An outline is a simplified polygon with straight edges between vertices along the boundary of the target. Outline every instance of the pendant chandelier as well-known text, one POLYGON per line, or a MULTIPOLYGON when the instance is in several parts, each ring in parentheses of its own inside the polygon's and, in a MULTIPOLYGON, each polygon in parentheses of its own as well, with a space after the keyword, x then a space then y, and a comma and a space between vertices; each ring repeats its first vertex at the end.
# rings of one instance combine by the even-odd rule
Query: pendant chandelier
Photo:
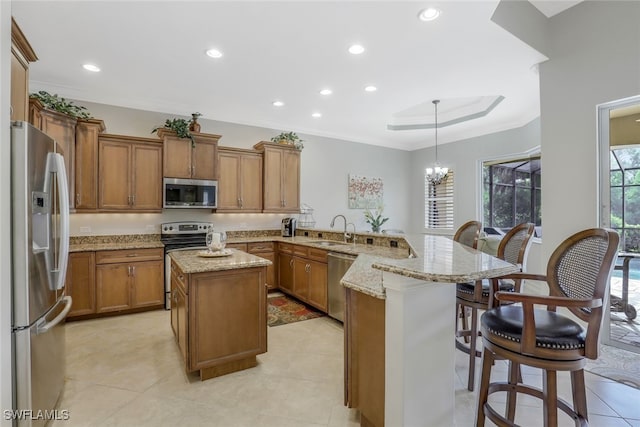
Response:
POLYGON ((448 168, 444 167, 440 167, 438 160, 438 131, 437 110, 438 104, 441 100, 433 100, 432 103, 434 104, 435 114, 435 161, 434 166, 426 169, 426 177, 429 182, 433 185, 437 185, 441 183, 446 177, 448 172, 448 168))

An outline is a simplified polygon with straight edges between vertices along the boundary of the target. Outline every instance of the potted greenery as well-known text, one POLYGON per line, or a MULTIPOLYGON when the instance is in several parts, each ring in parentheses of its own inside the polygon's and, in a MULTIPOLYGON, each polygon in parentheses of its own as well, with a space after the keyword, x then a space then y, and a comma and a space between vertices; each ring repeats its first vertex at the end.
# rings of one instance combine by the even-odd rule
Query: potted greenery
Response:
MULTIPOLYGON (((162 129, 168 129, 176 133, 179 138, 187 138, 191 139, 193 146, 195 146, 195 141, 189 129, 191 124, 189 120, 178 118, 172 119, 166 119, 164 126, 154 128, 151 133, 154 133, 162 129)), ((195 113, 191 116, 198 114, 199 116, 199 113, 195 113)))
POLYGON ((377 209, 373 212, 367 208, 364 213, 366 223, 371 224, 372 232, 379 233, 382 225, 390 218, 382 218, 383 206, 377 209))
POLYGON ((90 119, 91 116, 86 107, 76 105, 62 97, 60 97, 56 94, 52 95, 45 91, 41 90, 36 93, 32 93, 30 97, 38 100, 44 108, 74 117, 80 119, 90 119))
POLYGON ((292 132, 283 132, 278 135, 271 138, 271 141, 274 142, 287 145, 293 145, 296 149, 301 150, 304 148, 303 141, 296 133, 292 132))

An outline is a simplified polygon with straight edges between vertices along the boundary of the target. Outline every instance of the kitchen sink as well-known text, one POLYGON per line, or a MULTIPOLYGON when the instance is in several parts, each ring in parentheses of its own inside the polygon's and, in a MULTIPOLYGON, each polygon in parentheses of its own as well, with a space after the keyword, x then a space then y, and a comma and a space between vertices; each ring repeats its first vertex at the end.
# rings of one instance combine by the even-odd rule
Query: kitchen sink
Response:
POLYGON ((312 241, 309 243, 317 244, 323 246, 333 246, 346 245, 349 243, 340 242, 336 241, 320 240, 318 241, 312 241))

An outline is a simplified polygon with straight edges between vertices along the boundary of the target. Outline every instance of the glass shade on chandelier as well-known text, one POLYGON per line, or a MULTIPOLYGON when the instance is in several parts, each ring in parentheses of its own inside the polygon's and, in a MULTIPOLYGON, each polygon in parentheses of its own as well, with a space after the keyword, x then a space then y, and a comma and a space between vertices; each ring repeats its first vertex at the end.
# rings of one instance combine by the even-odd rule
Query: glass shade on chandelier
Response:
POLYGON ((437 185, 441 183, 446 177, 448 173, 448 168, 444 167, 440 167, 437 163, 434 167, 430 167, 426 169, 427 180, 433 185, 437 185))
POLYGON ((433 185, 437 185, 441 183, 446 177, 448 172, 448 168, 440 166, 438 162, 438 130, 437 111, 437 107, 440 100, 433 100, 434 108, 435 126, 434 124, 435 134, 435 162, 434 166, 426 169, 426 177, 429 182, 433 185))

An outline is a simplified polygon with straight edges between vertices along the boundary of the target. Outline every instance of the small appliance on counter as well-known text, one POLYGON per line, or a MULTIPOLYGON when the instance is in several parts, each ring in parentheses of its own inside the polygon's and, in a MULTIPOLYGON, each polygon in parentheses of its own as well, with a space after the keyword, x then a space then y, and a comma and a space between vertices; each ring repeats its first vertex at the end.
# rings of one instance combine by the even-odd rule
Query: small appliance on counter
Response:
POLYGON ((295 218, 287 217, 288 218, 283 218, 282 221, 281 227, 282 237, 291 237, 295 236, 296 224, 296 220, 295 218))

